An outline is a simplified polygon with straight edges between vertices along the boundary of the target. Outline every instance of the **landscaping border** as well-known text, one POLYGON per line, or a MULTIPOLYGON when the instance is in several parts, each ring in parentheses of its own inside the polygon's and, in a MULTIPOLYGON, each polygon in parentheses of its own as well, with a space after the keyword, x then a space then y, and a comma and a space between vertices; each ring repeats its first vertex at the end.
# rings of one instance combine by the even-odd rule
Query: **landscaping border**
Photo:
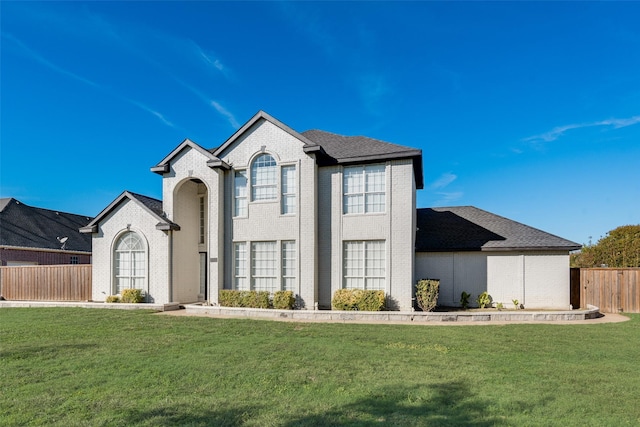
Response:
POLYGON ((598 307, 590 306, 586 309, 574 310, 532 311, 524 310, 502 311, 491 311, 427 312, 378 311, 374 312, 326 310, 286 310, 208 306, 200 304, 188 304, 183 306, 188 314, 281 320, 332 322, 408 322, 419 323, 442 322, 522 322, 545 321, 575 321, 593 319, 601 316, 598 307))

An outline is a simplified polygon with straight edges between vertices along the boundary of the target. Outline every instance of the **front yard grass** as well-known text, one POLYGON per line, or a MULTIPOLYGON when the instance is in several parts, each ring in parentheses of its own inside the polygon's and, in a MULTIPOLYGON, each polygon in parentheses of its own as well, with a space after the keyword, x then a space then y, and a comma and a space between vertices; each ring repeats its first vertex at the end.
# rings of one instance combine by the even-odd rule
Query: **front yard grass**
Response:
POLYGON ((162 316, 146 312, 117 310, 0 308, 0 425, 119 426, 219 426, 388 425, 405 426, 640 425, 640 315, 630 315, 631 321, 611 324, 571 325, 534 324, 473 326, 377 325, 300 323, 257 320, 162 316))

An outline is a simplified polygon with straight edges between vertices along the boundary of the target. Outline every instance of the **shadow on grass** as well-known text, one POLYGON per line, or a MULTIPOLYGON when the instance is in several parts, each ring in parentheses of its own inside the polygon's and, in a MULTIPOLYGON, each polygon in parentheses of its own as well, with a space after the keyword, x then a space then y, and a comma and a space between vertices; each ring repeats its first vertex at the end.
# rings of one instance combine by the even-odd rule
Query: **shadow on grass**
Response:
POLYGON ((195 410, 198 414, 187 413, 183 410, 178 408, 159 408, 142 411, 133 410, 128 412, 125 418, 128 425, 165 426, 190 426, 194 427, 203 426, 217 426, 221 427, 234 426, 240 426, 246 423, 260 409, 252 407, 244 407, 240 408, 236 406, 232 408, 215 410, 195 410))
POLYGON ((44 345, 39 345, 27 345, 19 347, 9 351, 0 351, 0 359, 25 359, 33 357, 45 357, 49 358, 60 357, 59 355, 63 353, 85 350, 97 347, 95 344, 66 344, 44 345))
MULTIPOLYGON (((374 390, 367 398, 320 413, 297 416, 293 413, 284 413, 276 425, 288 427, 307 426, 358 426, 381 425, 406 426, 466 426, 483 427, 509 425, 508 420, 503 417, 488 415, 488 409, 493 402, 476 396, 464 382, 452 382, 420 387, 390 387, 374 390)), ((235 406, 217 410, 200 410, 191 408, 187 411, 181 407, 158 408, 146 410, 132 410, 123 415, 128 425, 171 426, 226 426, 259 425, 259 417, 268 409, 255 406, 235 406)), ((530 410, 527 403, 517 401, 518 411, 530 410)), ((273 425, 273 419, 268 424, 273 425)))
POLYGON ((325 413, 306 416, 283 424, 288 427, 301 426, 316 426, 341 425, 362 426, 375 424, 382 425, 413 426, 474 426, 478 427, 502 425, 506 425, 506 420, 488 415, 487 410, 491 402, 474 395, 463 381, 437 384, 426 388, 393 387, 372 392, 371 397, 335 409, 325 413))

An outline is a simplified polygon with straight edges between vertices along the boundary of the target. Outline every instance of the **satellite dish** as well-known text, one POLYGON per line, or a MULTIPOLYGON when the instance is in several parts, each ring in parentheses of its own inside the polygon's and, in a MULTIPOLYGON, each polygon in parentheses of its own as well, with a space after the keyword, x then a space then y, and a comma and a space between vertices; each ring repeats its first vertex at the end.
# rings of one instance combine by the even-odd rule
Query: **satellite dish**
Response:
POLYGON ((66 237, 57 237, 57 239, 61 245, 61 249, 64 250, 66 245, 67 239, 68 241, 68 236, 64 236, 66 237))

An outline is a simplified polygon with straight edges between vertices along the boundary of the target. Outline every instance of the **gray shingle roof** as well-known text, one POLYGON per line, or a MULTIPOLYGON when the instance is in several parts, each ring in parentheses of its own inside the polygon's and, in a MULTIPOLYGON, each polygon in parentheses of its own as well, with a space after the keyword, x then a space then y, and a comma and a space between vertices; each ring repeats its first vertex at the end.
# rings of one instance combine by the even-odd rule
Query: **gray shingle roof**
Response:
POLYGON ((432 208, 417 209, 417 219, 416 252, 470 251, 513 250, 575 250, 581 248, 579 244, 472 206, 432 208))
POLYGON ((328 164, 335 163, 344 164, 373 162, 393 159, 408 158, 413 160, 414 175, 416 182, 416 188, 423 189, 422 154, 421 150, 395 144, 363 136, 343 136, 320 130, 309 130, 301 133, 306 138, 321 147, 325 155, 329 159, 328 164))
POLYGON ((301 133, 308 139, 321 146, 328 155, 342 162, 347 161, 370 160, 404 157, 421 156, 421 150, 395 144, 363 136, 343 136, 319 130, 309 130, 301 133))
POLYGON ((181 229, 178 225, 166 218, 163 208, 163 202, 157 199, 128 191, 124 191, 108 206, 101 212, 88 224, 80 229, 80 232, 87 234, 97 232, 100 221, 113 211, 126 199, 130 200, 140 205, 145 209, 159 221, 155 228, 162 230, 177 230, 181 229))
POLYGON ((13 198, 0 199, 0 245, 5 246, 62 250, 63 244, 58 238, 68 237, 64 245, 64 249, 70 251, 91 252, 91 236, 80 234, 78 229, 91 221, 90 217, 29 206, 13 198))

